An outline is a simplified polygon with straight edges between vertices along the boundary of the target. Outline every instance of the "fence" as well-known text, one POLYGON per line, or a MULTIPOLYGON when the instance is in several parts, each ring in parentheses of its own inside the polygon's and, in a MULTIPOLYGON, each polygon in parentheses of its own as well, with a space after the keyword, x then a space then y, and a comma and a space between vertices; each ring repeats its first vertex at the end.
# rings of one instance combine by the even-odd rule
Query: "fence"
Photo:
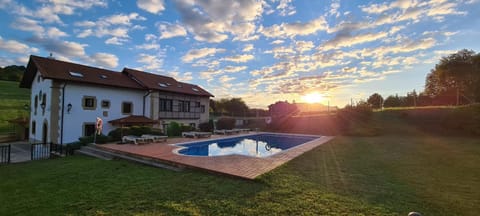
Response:
POLYGON ((35 143, 31 145, 31 160, 36 160, 49 159, 73 154, 73 149, 69 146, 65 146, 60 144, 50 143, 35 143))
POLYGON ((0 164, 5 164, 10 163, 10 158, 11 146, 10 144, 8 145, 0 145, 0 164))

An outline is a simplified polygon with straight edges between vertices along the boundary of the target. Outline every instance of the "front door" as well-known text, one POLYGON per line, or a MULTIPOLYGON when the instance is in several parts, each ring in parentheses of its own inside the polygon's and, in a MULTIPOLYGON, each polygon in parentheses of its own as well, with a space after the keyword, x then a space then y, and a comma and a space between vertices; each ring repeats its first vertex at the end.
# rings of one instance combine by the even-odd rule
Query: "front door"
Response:
POLYGON ((43 130, 42 139, 42 143, 45 144, 47 143, 47 141, 48 127, 46 121, 43 125, 43 129, 42 132, 43 130))

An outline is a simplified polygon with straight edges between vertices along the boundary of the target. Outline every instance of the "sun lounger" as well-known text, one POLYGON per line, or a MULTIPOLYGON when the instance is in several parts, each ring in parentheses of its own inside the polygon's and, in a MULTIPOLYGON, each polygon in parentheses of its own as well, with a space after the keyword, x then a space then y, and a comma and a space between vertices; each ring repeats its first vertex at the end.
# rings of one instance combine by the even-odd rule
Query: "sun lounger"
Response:
POLYGON ((223 130, 214 130, 214 133, 217 134, 226 135, 230 135, 235 133, 239 133, 240 132, 234 129, 230 130, 226 130, 222 129, 223 130))
POLYGON ((210 137, 212 134, 209 132, 199 132, 192 131, 188 132, 184 132, 182 133, 182 137, 197 138, 203 138, 210 137))
POLYGON ((151 142, 163 141, 167 141, 168 136, 157 135, 145 134, 140 137, 142 138, 149 139, 153 141, 151 142))
POLYGON ((226 135, 226 131, 224 130, 214 130, 214 134, 219 134, 226 135))
POLYGON ((194 132, 197 138, 206 138, 211 137, 212 133, 210 132, 194 132))
POLYGON ((147 139, 141 137, 129 135, 128 136, 124 136, 122 137, 122 141, 123 143, 132 142, 137 145, 141 143, 147 143, 147 139))
POLYGON ((182 132, 182 137, 191 138, 195 138, 195 133, 193 132, 182 132))

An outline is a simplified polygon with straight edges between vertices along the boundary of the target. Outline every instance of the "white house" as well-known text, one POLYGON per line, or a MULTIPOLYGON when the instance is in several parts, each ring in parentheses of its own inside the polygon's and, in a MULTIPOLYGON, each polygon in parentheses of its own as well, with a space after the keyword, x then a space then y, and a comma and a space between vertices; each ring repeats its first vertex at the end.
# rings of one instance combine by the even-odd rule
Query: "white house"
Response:
POLYGON ((201 123, 209 120, 209 98, 214 96, 199 86, 177 81, 173 78, 131 69, 124 68, 122 72, 118 72, 31 55, 26 70, 19 87, 31 89, 30 133, 28 138, 33 142, 50 142, 63 144, 78 141, 79 137, 91 135, 95 130, 95 123, 97 116, 103 119, 103 133, 107 134, 121 124, 126 125, 146 123, 162 129, 173 121, 197 127, 201 123))

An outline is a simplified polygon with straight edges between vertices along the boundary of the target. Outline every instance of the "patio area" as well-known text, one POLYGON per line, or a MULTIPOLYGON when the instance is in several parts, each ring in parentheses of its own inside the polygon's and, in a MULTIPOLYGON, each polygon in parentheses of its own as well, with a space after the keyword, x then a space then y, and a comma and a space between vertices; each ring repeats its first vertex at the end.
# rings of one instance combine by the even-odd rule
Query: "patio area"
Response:
POLYGON ((272 156, 261 158, 238 155, 231 155, 210 157, 188 156, 176 154, 172 151, 180 147, 171 144, 201 141, 236 136, 212 135, 212 138, 191 139, 193 138, 169 138, 167 142, 144 144, 146 145, 122 144, 109 144, 97 145, 97 147, 106 150, 131 156, 136 156, 149 158, 172 165, 204 170, 211 172, 248 179, 253 179, 281 165, 306 152, 331 140, 334 137, 323 136, 317 139, 288 150, 280 152, 272 156))

